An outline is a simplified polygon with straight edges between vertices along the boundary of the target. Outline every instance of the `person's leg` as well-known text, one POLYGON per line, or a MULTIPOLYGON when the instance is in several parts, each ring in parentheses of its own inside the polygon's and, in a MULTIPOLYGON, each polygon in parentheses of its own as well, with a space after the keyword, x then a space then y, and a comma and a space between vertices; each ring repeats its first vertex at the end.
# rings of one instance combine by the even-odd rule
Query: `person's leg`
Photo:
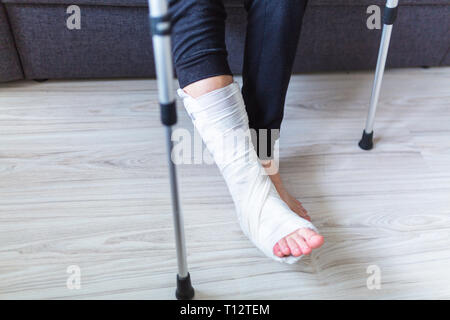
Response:
MULTIPOLYGON (((242 91, 245 102, 251 128, 256 129, 260 138, 265 132, 272 133, 264 139, 259 139, 255 142, 260 159, 264 160, 265 167, 272 167, 274 142, 279 138, 279 131, 283 117, 286 93, 291 75, 301 29, 303 15, 307 4, 307 0, 287 0, 283 1, 271 0, 246 0, 245 4, 248 14, 248 22, 245 49, 243 72, 243 87, 242 91)), ((289 194, 283 184, 279 172, 277 171, 270 176, 280 196, 288 205, 294 211, 303 217, 310 220, 309 216, 299 201, 289 194)))
POLYGON ((175 65, 181 89, 178 91, 197 129, 211 152, 223 175, 234 200, 240 224, 245 234, 267 255, 277 260, 291 263, 297 261, 302 254, 308 254, 312 248, 320 247, 324 239, 317 234, 313 225, 309 222, 297 216, 282 202, 269 178, 261 172, 265 171, 258 161, 252 145, 234 137, 235 132, 249 132, 248 119, 241 93, 237 84, 233 81, 227 63, 224 36, 224 26, 225 12, 221 1, 203 0, 171 1, 171 9, 174 26, 173 31, 173 44, 175 65), (283 257, 283 252, 273 250, 280 239, 291 246, 290 251, 284 253, 287 257, 283 257))
POLYGON ((182 89, 191 96, 195 98, 199 97, 209 92, 225 87, 233 82, 233 77, 230 75, 220 75, 200 80, 190 84, 182 89))
MULTIPOLYGON (((245 7, 247 11, 247 28, 244 57, 243 74, 243 86, 242 91, 249 119, 250 128, 257 129, 274 129, 275 141, 278 137, 275 131, 280 129, 283 117, 285 98, 292 71, 295 56, 298 44, 302 22, 307 0, 286 0, 282 1, 272 0, 245 0, 245 7)), ((260 157, 271 156, 269 155, 260 155, 260 157)))
POLYGON ((281 199, 269 177, 265 172, 259 161, 250 138, 250 129, 248 125, 248 118, 238 83, 234 82, 224 87, 210 91, 195 98, 179 88, 178 92, 196 128, 206 145, 225 180, 235 205, 239 223, 243 231, 257 247, 269 257, 281 262, 294 263, 302 256, 321 246, 323 242, 323 238, 309 221, 300 217, 290 209, 281 199))
POLYGON ((227 59, 227 52, 225 42, 225 26, 226 12, 221 0, 171 0, 169 10, 171 15, 172 27, 172 42, 174 62, 176 72, 180 87, 184 89, 190 94, 197 96, 207 92, 227 85, 232 82, 232 74, 229 67, 227 59))

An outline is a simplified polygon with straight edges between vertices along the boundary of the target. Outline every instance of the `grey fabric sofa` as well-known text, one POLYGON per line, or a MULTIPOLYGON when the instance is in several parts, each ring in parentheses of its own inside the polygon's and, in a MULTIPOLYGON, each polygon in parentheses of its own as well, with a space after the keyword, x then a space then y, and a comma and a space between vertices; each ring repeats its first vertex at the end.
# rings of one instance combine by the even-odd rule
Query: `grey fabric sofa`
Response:
MULTIPOLYGON (((0 81, 16 79, 22 75, 27 79, 48 79, 131 77, 154 77, 154 69, 151 43, 147 18, 147 0, 1 0, 9 18, 4 20, 0 8, 0 35, 12 29, 10 44, 14 44, 21 61, 19 65, 14 50, 0 48, 0 58, 5 58, 9 63, 0 67, 0 81), (81 9, 81 30, 69 30, 66 26, 66 20, 69 16, 66 11, 69 5, 78 5, 81 9), (21 66, 22 70, 17 71, 17 66, 21 66)), ((369 30, 366 25, 367 7, 374 4, 384 7, 385 0, 310 0, 305 18, 294 69, 294 73, 321 71, 371 69, 375 67, 381 30, 369 30)), ((449 64, 449 22, 450 6, 448 0, 400 0, 399 16, 394 31, 387 67, 436 66, 449 64)), ((226 40, 230 49, 229 59, 232 71, 239 74, 241 70, 246 18, 242 0, 225 0, 228 14, 226 40)))
POLYGON ((23 78, 22 70, 19 59, 11 32, 7 16, 5 9, 0 2, 0 82, 5 81, 17 80, 23 78))

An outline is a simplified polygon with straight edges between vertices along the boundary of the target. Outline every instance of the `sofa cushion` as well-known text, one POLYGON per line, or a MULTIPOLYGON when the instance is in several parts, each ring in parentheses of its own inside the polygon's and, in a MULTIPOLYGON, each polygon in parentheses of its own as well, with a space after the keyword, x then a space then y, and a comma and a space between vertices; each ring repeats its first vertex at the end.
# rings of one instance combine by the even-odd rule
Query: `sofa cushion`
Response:
MULTIPOLYGON (((5 3, 28 4, 55 4, 78 5, 95 5, 118 6, 139 6, 137 7, 147 6, 148 0, 0 0, 5 3)), ((359 1, 351 0, 309 0, 309 6, 367 6, 375 4, 383 6, 387 0, 357 0, 359 1)), ((399 4, 403 6, 406 5, 448 5, 448 0, 402 0, 399 4)), ((229 7, 242 7, 244 0, 224 0, 225 5, 229 7)))
MULTIPOLYGON (((149 33, 147 8, 143 6, 117 6, 87 5, 81 6, 83 11, 83 27, 79 30, 68 30, 64 24, 67 16, 66 9, 67 4, 51 5, 20 4, 8 3, 7 7, 26 78, 52 78, 149 77, 154 77, 153 55, 149 33)), ((381 30, 368 30, 365 23, 367 16, 364 6, 321 6, 309 6, 305 16, 305 20, 293 73, 321 71, 368 69, 374 68, 376 62, 381 30)), ((447 22, 450 6, 404 6, 395 27, 387 67, 436 66, 442 62, 448 49, 447 30, 441 27, 447 22)), ((246 12, 241 6, 227 6, 228 17, 226 35, 227 48, 233 48, 229 53, 229 61, 233 73, 237 74, 241 72, 245 36, 246 12)), ((68 0, 73 3, 81 0, 68 0)))
POLYGON ((22 71, 17 52, 15 46, 13 38, 11 34, 10 28, 6 14, 4 8, 2 4, 0 4, 0 39, 2 39, 0 42, 0 81, 8 81, 15 80, 23 78, 22 71))
MULTIPOLYGON (((336 70, 344 70, 371 69, 376 66, 381 30, 368 30, 362 21, 365 21, 366 13, 362 7, 331 7, 310 7, 307 11, 304 22, 294 69, 303 72, 310 72, 336 70)), ((439 66, 449 47, 448 28, 441 28, 448 20, 450 6, 406 6, 401 8, 392 35, 387 62, 387 67, 402 67, 439 66)))
POLYGON ((78 30, 69 30, 64 24, 66 17, 65 6, 57 5, 40 5, 6 4, 17 46, 20 53, 24 72, 26 79, 90 78, 113 77, 148 77, 154 75, 153 56, 151 38, 149 32, 147 12, 146 8, 109 6, 83 6, 83 12, 82 29, 78 30))

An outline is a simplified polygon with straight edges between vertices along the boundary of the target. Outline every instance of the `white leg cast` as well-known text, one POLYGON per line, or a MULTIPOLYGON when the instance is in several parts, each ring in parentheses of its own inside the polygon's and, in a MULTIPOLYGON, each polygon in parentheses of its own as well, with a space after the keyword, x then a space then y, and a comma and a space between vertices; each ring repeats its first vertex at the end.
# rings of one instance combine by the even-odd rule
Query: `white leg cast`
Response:
POLYGON ((279 240, 300 228, 309 228, 317 232, 316 228, 308 221, 300 217, 295 213, 281 200, 270 179, 261 165, 251 142, 247 114, 238 83, 233 83, 225 87, 208 93, 198 98, 193 98, 179 88, 178 92, 195 126, 215 160, 226 182, 235 204, 238 220, 243 231, 255 245, 267 256, 277 261, 291 264, 302 258, 291 256, 280 258, 273 254, 273 248, 279 240))

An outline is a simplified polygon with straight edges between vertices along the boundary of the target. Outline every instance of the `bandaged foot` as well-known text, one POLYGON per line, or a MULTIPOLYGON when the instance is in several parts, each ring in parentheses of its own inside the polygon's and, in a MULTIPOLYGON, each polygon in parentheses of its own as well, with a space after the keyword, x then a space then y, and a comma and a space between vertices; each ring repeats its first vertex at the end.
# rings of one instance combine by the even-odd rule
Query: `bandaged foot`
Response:
POLYGON ((311 250, 320 246, 323 242, 322 236, 318 235, 317 230, 312 223, 294 213, 279 196, 273 184, 258 159, 252 144, 244 102, 238 84, 234 82, 226 87, 215 90, 196 98, 191 97, 180 88, 177 92, 183 100, 185 107, 199 133, 219 168, 225 180, 234 202, 239 223, 243 231, 254 244, 258 248, 267 256, 275 260, 291 264, 297 261, 305 254, 309 254, 311 250))

